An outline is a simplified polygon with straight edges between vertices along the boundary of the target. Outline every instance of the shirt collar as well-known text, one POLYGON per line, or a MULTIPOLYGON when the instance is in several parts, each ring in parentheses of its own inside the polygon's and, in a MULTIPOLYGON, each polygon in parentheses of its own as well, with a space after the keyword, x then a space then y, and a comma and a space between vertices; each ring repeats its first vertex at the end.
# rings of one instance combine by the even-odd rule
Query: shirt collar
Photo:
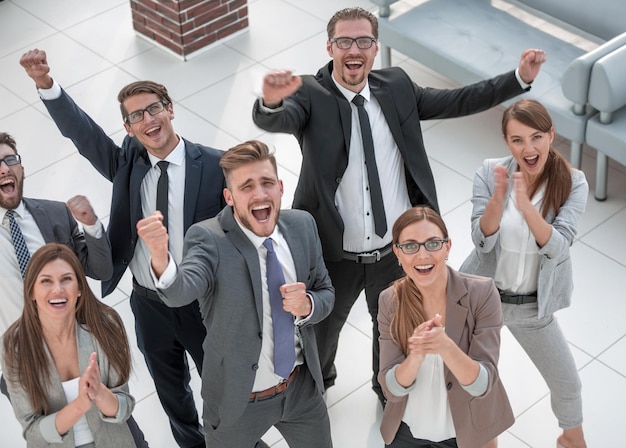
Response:
POLYGON ((148 152, 148 156, 151 164, 153 169, 159 161, 163 160, 167 161, 172 164, 179 166, 183 165, 185 158, 185 143, 183 139, 179 136, 179 141, 177 145, 171 153, 164 159, 160 159, 148 152))
MULTIPOLYGON (((357 93, 354 92, 346 88, 337 82, 333 75, 331 75, 332 80, 335 84, 338 89, 347 100, 351 103, 357 93)), ((366 83, 362 90, 358 94, 364 97, 366 101, 370 101, 370 94, 371 94, 369 86, 369 81, 366 79, 366 83)))
POLYGON ((275 226, 274 230, 270 236, 266 237, 259 236, 247 228, 242 225, 236 216, 234 216, 237 224, 244 234, 251 242, 257 250, 262 246, 264 242, 267 238, 271 238, 275 244, 280 245, 282 240, 282 234, 279 229, 278 225, 275 226))
MULTIPOLYGON (((18 216, 22 218, 24 217, 25 213, 25 206, 22 200, 16 208, 13 209, 18 216)), ((0 206, 0 210, 2 214, 2 219, 3 221, 5 216, 8 209, 1 207, 0 206)))

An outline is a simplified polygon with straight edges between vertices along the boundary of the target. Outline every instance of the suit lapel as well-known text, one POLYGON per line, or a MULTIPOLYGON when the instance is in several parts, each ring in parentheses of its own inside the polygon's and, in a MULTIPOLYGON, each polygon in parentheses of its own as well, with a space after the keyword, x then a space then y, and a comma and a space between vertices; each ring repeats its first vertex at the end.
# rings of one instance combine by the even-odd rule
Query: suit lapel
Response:
MULTIPOLYGON (((288 245, 295 265, 297 281, 303 282, 307 285, 308 276, 309 274, 305 256, 306 252, 304 241, 306 237, 292 227, 289 220, 279 218, 279 227, 288 245)), ((281 218, 289 212, 281 211, 281 218)))
POLYGON ((341 92, 337 88, 332 78, 333 63, 331 60, 329 64, 320 70, 321 77, 320 80, 320 84, 328 91, 332 93, 340 111, 341 123, 344 140, 344 146, 346 150, 346 156, 349 152, 351 136, 351 125, 352 111, 348 102, 341 92))
POLYGON ((222 210, 218 216, 219 221, 226 236, 232 244, 235 249, 241 254, 246 263, 256 309, 259 326, 263 329, 263 300, 261 282, 261 273, 258 252, 257 250, 241 230, 236 222, 233 214, 232 207, 228 206, 222 210))
MULTIPOLYGON (((130 175, 129 195, 130 205, 130 215, 131 223, 136 223, 143 218, 141 199, 141 185, 144 178, 151 167, 147 153, 144 148, 139 155, 130 175)), ((132 234, 136 236, 136 229, 134 224, 132 226, 132 234)))
POLYGON ((186 153, 185 164, 185 180, 184 213, 184 228, 185 232, 194 222, 194 215, 196 208, 197 201, 200 189, 202 170, 202 162, 200 158, 201 153, 197 146, 184 140, 186 153))
POLYGON ((400 126, 400 121, 397 114, 397 109, 395 106, 393 98, 387 88, 382 87, 380 82, 370 80, 370 90, 373 96, 377 99, 387 123, 390 129, 394 139, 401 153, 405 152, 406 148, 404 148, 404 140, 400 126))
POLYGON ((468 294, 467 290, 462 282, 458 280, 455 272, 448 268, 449 276, 447 290, 446 326, 446 333, 459 347, 461 341, 462 333, 468 319, 472 319, 468 312, 468 308, 460 303, 468 294))
POLYGON ((45 242, 47 243, 56 241, 53 230, 52 220, 47 211, 39 205, 38 201, 32 199, 22 198, 25 206, 33 217, 42 235, 45 242))

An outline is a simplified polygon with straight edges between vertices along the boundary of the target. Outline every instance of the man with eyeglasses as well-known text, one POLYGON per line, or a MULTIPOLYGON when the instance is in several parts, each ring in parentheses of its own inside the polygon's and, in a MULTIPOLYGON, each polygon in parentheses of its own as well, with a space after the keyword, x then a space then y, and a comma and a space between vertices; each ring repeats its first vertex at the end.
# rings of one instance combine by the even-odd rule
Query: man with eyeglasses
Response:
MULTIPOLYGON (((105 280, 111 277, 113 270, 110 245, 102 224, 96 215, 88 200, 83 196, 75 196, 65 203, 56 201, 23 197, 24 171, 15 139, 7 133, 0 131, 0 213, 1 217, 0 258, 0 288, 3 292, 3 298, 0 302, 0 337, 6 330, 22 313, 24 304, 23 287, 23 271, 31 254, 47 243, 54 242, 68 245, 76 253, 88 276, 98 280, 105 280), (16 231, 26 247, 28 254, 18 255, 16 251, 18 247, 16 231), (78 227, 77 221, 81 222, 84 232, 78 227)), ((4 383, 1 391, 5 392, 4 383)))
POLYGON ((168 416, 175 441, 182 447, 205 447, 205 438, 189 383, 190 375, 186 352, 192 357, 198 372, 202 372, 203 356, 202 344, 206 334, 197 301, 179 308, 170 308, 158 297, 150 272, 150 253, 144 242, 137 237, 136 223, 158 210, 167 218, 170 251, 176 263, 182 260, 184 234, 192 224, 215 216, 225 205, 222 192, 225 185, 224 176, 219 164, 222 151, 187 141, 176 134, 173 127, 174 111, 172 101, 165 86, 152 81, 137 81, 122 88, 118 95, 126 136, 120 147, 89 117, 49 75, 50 70, 45 51, 34 49, 24 54, 19 62, 34 81, 44 104, 63 135, 71 139, 80 153, 105 177, 113 183, 112 200, 108 232, 112 247, 114 272, 112 278, 102 284, 103 297, 114 291, 128 266, 133 276, 133 291, 129 300, 135 317, 135 327, 138 345, 143 354, 164 410, 168 416))
POLYGON ((402 274, 391 248, 391 227, 400 214, 414 205, 427 204, 438 210, 435 184, 424 146, 420 123, 422 119, 452 118, 483 111, 528 90, 546 57, 542 50, 524 50, 518 69, 494 78, 458 89, 444 90, 419 87, 399 68, 371 70, 378 48, 378 25, 376 16, 359 7, 340 10, 329 21, 326 48, 332 60, 315 75, 296 76, 290 71, 273 71, 264 76, 262 97, 255 102, 252 117, 258 126, 266 131, 292 133, 299 141, 303 156, 299 182, 294 197, 293 207, 309 211, 317 221, 327 267, 336 292, 335 306, 330 316, 315 328, 326 389, 334 384, 337 374, 334 363, 340 332, 356 299, 364 288, 368 309, 373 321, 373 388, 384 406, 384 398, 377 378, 379 358, 377 319, 379 293, 402 274))

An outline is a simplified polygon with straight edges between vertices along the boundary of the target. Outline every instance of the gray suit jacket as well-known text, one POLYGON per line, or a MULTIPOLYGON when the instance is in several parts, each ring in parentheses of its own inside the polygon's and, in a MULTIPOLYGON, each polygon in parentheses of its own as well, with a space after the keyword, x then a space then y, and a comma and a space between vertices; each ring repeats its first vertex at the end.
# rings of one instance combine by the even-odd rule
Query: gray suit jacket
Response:
MULTIPOLYGON (((588 195, 588 186, 584 173, 572 168, 572 191, 556 217, 552 212, 546 216, 546 221, 552 225, 553 231, 547 244, 539 250, 540 262, 537 294, 538 298, 538 318, 544 317, 570 305, 573 288, 573 277, 571 259, 569 250, 577 231, 577 224, 585 208, 588 195)), ((503 158, 485 160, 475 176, 473 188, 472 237, 475 249, 462 264, 460 271, 494 278, 500 251, 499 230, 487 237, 483 234, 480 227, 480 220, 495 188, 493 170, 496 165, 505 166, 510 177, 517 170, 518 166, 514 158, 511 156, 503 158)), ((507 203, 511 197, 507 194, 507 203)))
MULTIPOLYGON (((90 353, 97 352, 101 378, 101 382, 108 387, 118 398, 119 406, 117 416, 110 418, 104 417, 94 405, 86 415, 87 422, 94 438, 95 445, 106 447, 134 448, 135 444, 126 421, 130 417, 135 405, 135 399, 128 393, 128 384, 123 384, 117 387, 110 387, 118 381, 118 377, 114 371, 110 369, 109 362, 99 344, 91 337, 91 333, 76 323, 76 335, 79 363, 79 371, 83 372, 88 366, 90 353)), ((23 434, 29 448, 47 447, 52 444, 56 447, 75 447, 73 429, 62 437, 58 433, 55 426, 56 413, 68 404, 52 358, 48 352, 48 360, 52 370, 51 384, 48 390, 48 398, 53 413, 43 416, 33 411, 29 398, 19 384, 7 381, 12 406, 17 419, 23 427, 23 434)), ((1 367, 5 370, 4 359, 1 367)))
POLYGON ((67 245, 73 250, 80 260, 86 275, 97 280, 107 280, 113 275, 113 265, 109 240, 104 232, 102 238, 95 238, 81 231, 66 204, 62 202, 38 199, 23 198, 24 204, 33 217, 46 243, 54 242, 67 245))
MULTIPOLYGON (((261 351, 262 325, 262 283, 258 252, 236 223, 231 207, 226 207, 214 218, 197 223, 190 227, 185 238, 185 255, 174 281, 168 288, 158 291, 164 302, 170 306, 182 306, 198 299, 207 333, 203 346, 204 358, 202 377, 202 394, 204 401, 204 419, 215 428, 222 424, 227 426, 236 422, 246 408, 252 390, 261 351)), ((302 348, 306 364, 319 389, 324 390, 317 347, 312 325, 319 322, 329 314, 334 303, 334 292, 323 259, 315 222, 308 213, 297 210, 281 210, 278 225, 288 244, 296 267, 297 281, 304 283, 314 302, 314 314, 300 328, 303 344, 302 348)))

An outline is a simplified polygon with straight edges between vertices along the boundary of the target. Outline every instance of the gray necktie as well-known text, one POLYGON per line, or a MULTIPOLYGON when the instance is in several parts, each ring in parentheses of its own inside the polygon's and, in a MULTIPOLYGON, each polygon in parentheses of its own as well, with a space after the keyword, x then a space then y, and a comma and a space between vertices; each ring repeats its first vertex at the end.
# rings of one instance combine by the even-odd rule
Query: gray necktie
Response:
POLYGON ((158 178, 157 188, 156 209, 160 211, 163 216, 163 224, 167 229, 168 225, 168 176, 167 169, 170 162, 164 161, 159 161, 157 164, 161 171, 159 179, 158 178))
POLYGON ((284 311, 282 303, 283 298, 279 289, 285 282, 284 275, 280 264, 273 247, 273 242, 271 238, 267 238, 263 244, 267 250, 266 265, 266 269, 268 289, 270 300, 273 327, 274 345, 274 372, 281 377, 287 379, 293 369, 295 362, 294 327, 293 316, 289 313, 284 311))
POLYGON ((360 95, 356 95, 352 101, 357 107, 358 112, 367 171, 371 202, 372 204, 372 211, 374 216, 375 232, 381 239, 385 234, 387 230, 387 225, 382 194, 375 156, 373 141, 369 119, 367 112, 364 107, 365 98, 360 95))
POLYGON ((5 213, 9 220, 10 231, 14 248, 15 250, 22 277, 24 277, 25 271, 30 258, 30 253, 26 244, 19 226, 15 219, 15 210, 9 210, 5 213))

